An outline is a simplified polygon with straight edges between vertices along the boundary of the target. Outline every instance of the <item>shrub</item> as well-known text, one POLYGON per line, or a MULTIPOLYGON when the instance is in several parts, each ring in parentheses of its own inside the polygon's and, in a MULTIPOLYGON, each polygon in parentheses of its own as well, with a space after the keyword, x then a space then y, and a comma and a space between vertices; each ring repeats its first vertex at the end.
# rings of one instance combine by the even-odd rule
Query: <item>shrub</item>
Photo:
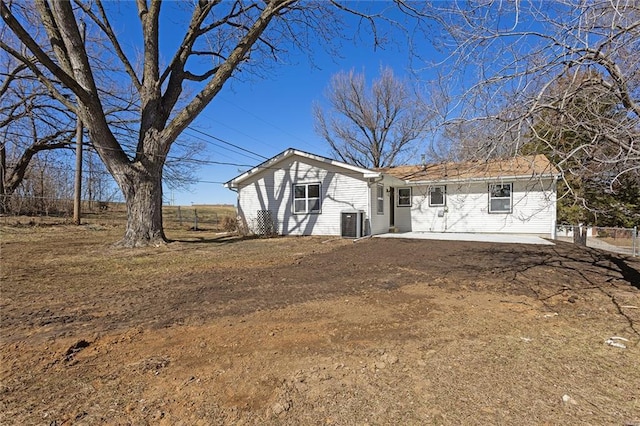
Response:
POLYGON ((238 229, 238 219, 234 217, 228 216, 224 216, 221 221, 220 224, 223 230, 227 232, 236 232, 238 229))

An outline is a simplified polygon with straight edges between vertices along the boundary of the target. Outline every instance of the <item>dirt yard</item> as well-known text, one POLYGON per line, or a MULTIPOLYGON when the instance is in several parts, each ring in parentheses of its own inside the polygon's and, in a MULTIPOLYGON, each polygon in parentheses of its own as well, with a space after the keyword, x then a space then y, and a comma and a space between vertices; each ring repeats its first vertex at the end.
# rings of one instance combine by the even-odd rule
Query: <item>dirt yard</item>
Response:
POLYGON ((555 246, 539 246, 388 239, 349 240, 311 237, 240 240, 201 233, 168 235, 179 240, 159 248, 123 250, 110 246, 121 236, 122 228, 96 225, 80 226, 1 226, 1 256, 0 425, 230 425, 366 425, 581 424, 640 425, 640 261, 562 242, 555 246))

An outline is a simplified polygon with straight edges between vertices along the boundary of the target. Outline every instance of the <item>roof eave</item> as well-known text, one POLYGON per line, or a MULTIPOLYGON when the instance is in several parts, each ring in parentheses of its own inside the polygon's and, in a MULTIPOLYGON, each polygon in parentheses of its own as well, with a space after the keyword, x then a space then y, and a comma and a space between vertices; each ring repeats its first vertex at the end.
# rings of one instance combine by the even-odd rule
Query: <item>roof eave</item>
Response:
POLYGON ((452 183, 475 182, 483 182, 501 180, 529 180, 533 178, 540 179, 551 178, 555 178, 559 177, 559 174, 541 174, 539 175, 517 175, 495 176, 486 177, 464 178, 457 178, 453 179, 447 178, 415 181, 411 180, 403 180, 408 185, 421 185, 439 183, 452 183))
POLYGON ((274 164, 284 160, 289 157, 296 155, 323 163, 329 164, 333 166, 355 171, 363 174, 363 178, 378 178, 382 176, 382 173, 376 171, 355 166, 344 163, 331 159, 295 149, 293 148, 289 148, 284 151, 271 158, 266 160, 260 164, 228 181, 223 184, 224 187, 230 189, 238 189, 241 183, 255 174, 265 169, 270 167, 274 164))
POLYGON ((365 178, 377 178, 382 177, 382 173, 378 172, 372 172, 368 173, 364 173, 363 176, 365 178))

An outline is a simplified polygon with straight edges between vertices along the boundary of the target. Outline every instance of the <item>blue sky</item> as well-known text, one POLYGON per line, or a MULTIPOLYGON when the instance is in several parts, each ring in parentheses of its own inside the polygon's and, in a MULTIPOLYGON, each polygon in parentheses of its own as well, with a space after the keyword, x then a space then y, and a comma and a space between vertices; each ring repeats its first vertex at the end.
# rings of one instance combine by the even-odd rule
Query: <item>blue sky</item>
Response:
MULTIPOLYGON (((460 95, 470 79, 478 78, 476 67, 458 68, 449 63, 437 68, 429 67, 426 61, 433 63, 443 60, 443 54, 436 51, 430 43, 437 43, 441 49, 447 49, 446 42, 451 39, 438 33, 440 27, 433 21, 423 21, 421 30, 426 30, 429 40, 421 41, 410 17, 400 12, 389 0, 374 1, 350 1, 342 4, 361 10, 385 10, 385 16, 391 18, 408 31, 390 25, 383 21, 378 21, 378 33, 384 41, 383 47, 374 48, 374 39, 367 26, 355 16, 338 12, 345 21, 331 32, 342 32, 343 39, 338 34, 332 47, 340 46, 339 55, 329 54, 324 41, 311 35, 309 43, 313 47, 304 52, 293 49, 258 75, 243 70, 237 78, 232 77, 218 95, 179 138, 180 142, 192 140, 203 144, 204 149, 197 158, 202 164, 193 167, 196 180, 188 189, 174 190, 165 185, 164 198, 166 203, 177 205, 235 203, 237 194, 223 187, 223 183, 290 147, 326 156, 331 156, 328 144, 315 133, 312 109, 314 102, 324 103, 324 92, 335 72, 353 70, 365 73, 368 82, 378 77, 380 67, 391 67, 399 78, 409 77, 420 89, 436 78, 436 71, 447 72, 455 69, 457 76, 441 80, 450 95, 460 95), (409 55, 408 34, 412 35, 414 52, 420 57, 409 55), (422 69, 418 75, 415 68, 422 69)), ((141 30, 135 3, 131 1, 106 2, 114 30, 120 34, 123 47, 132 62, 137 63, 142 53, 141 30)), ((192 12, 190 2, 163 2, 160 24, 161 61, 168 63, 182 39, 192 12)), ((452 114, 461 114, 459 106, 449 104, 452 114)), ((168 155, 175 158, 181 154, 176 146, 168 155)), ((219 7, 232 7, 233 2, 221 2, 219 7)), ((197 92, 197 87, 184 90, 194 96, 197 92)), ((501 25, 511 24, 511 19, 498 20, 501 25)), ((197 73, 209 69, 197 67, 191 70, 197 73)), ((338 22, 329 18, 325 21, 330 25, 338 22)))
MULTIPOLYGON (((466 68, 446 63, 438 69, 428 67, 422 60, 437 62, 443 58, 431 45, 432 41, 446 50, 445 41, 451 38, 441 36, 435 21, 422 21, 429 40, 416 41, 417 32, 412 31, 414 46, 421 59, 409 55, 407 32, 378 21, 380 34, 388 42, 374 50, 373 37, 356 16, 341 13, 345 22, 330 33, 340 32, 348 38, 336 37, 340 55, 330 55, 324 46, 325 41, 310 36, 309 43, 313 47, 304 52, 294 50, 256 75, 243 70, 238 79, 232 77, 218 95, 179 138, 179 142, 192 140, 205 146, 196 159, 202 164, 192 167, 197 180, 187 189, 175 190, 165 187, 165 202, 177 205, 235 203, 235 193, 223 187, 223 183, 289 147, 293 147, 326 156, 331 156, 327 143, 315 133, 312 109, 314 102, 324 103, 323 93, 335 72, 352 70, 364 72, 369 82, 378 76, 381 67, 392 67, 398 77, 411 77, 418 86, 427 84, 435 78, 436 71, 455 71, 457 75, 441 80, 449 95, 458 96, 470 87, 468 82, 481 77, 476 63, 470 62, 466 68), (409 72, 412 67, 423 67, 419 74, 409 72)), ((142 52, 141 26, 135 1, 104 1, 111 22, 130 61, 138 66, 142 52)), ((169 63, 182 39, 191 15, 191 2, 165 1, 160 19, 161 62, 169 63)), ((501 67, 513 65, 508 50, 504 58, 492 56, 494 49, 500 50, 499 43, 515 41, 506 39, 491 42, 478 58, 486 62, 484 72, 500 72, 501 67)), ((392 1, 345 1, 341 4, 360 9, 394 9, 392 1)), ((513 22, 509 13, 498 10, 500 19, 480 7, 477 12, 486 14, 488 29, 494 24, 510 26, 513 22)), ((517 26, 530 29, 539 25, 524 12, 517 26)), ((463 114, 461 104, 450 101, 446 107, 457 116, 463 114)), ((113 72, 113 85, 119 85, 123 71, 113 72)), ((392 18, 398 21, 407 20, 407 16, 396 10, 392 18)), ((168 155, 175 158, 181 154, 177 143, 168 155)), ((183 93, 197 94, 197 87, 187 87, 183 93)), ((232 8, 235 2, 221 2, 218 6, 232 8)), ((105 61, 113 59, 105 48, 105 61)), ((324 22, 330 24, 337 22, 328 17, 324 22)), ((188 69, 198 74, 204 68, 188 69)), ((531 45, 525 43, 522 49, 532 49, 531 45)), ((492 7, 502 8, 502 2, 492 7)), ((447 6, 447 2, 435 3, 447 6)))
MULTIPOLYGON (((394 43, 383 49, 373 49, 373 38, 363 37, 359 43, 342 42, 341 57, 331 57, 320 45, 312 52, 313 66, 306 54, 298 53, 285 57, 286 64, 274 64, 270 70, 268 78, 250 77, 245 81, 230 80, 222 91, 199 116, 191 127, 269 158, 290 147, 296 148, 326 156, 330 155, 327 143, 315 133, 313 127, 312 106, 315 101, 323 102, 323 93, 332 75, 342 70, 365 71, 368 80, 377 78, 380 66, 391 66, 399 77, 406 75, 409 64, 409 54, 394 43)), ((165 189, 165 201, 177 205, 227 203, 235 205, 236 195, 221 184, 265 160, 188 129, 181 139, 195 138, 205 142, 206 149, 199 158, 211 162, 231 163, 235 165, 211 164, 199 166, 196 173, 199 181, 186 190, 175 190, 165 189)))
MULTIPOLYGON (((399 69, 400 58, 393 59, 394 54, 385 52, 363 54, 362 49, 355 49, 348 57, 337 62, 325 61, 320 69, 314 69, 305 62, 295 65, 276 66, 272 78, 239 83, 234 81, 232 88, 226 87, 197 119, 192 127, 269 158, 286 149, 292 147, 326 156, 330 155, 327 143, 313 131, 312 102, 322 102, 323 94, 332 74, 345 69, 365 70, 367 76, 376 77, 380 64, 389 65, 390 60, 399 69)), ((199 137, 206 141, 207 151, 201 156, 208 161, 228 162, 245 165, 256 165, 265 160, 187 129, 184 138, 199 137)), ((235 201, 235 193, 223 188, 221 184, 202 182, 193 186, 190 192, 174 192, 174 203, 182 205, 193 203, 231 203, 235 201)), ((200 180, 215 182, 226 181, 245 171, 247 167, 212 165, 199 167, 198 173, 200 180)))

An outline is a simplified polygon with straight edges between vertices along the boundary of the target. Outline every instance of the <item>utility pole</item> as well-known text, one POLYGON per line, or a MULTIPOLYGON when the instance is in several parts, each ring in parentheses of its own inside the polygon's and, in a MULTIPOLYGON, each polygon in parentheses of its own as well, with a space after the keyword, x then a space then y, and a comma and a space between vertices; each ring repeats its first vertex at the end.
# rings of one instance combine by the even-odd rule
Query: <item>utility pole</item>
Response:
POLYGON ((82 164, 83 162, 82 157, 83 151, 82 147, 83 141, 83 125, 80 116, 77 116, 76 137, 76 163, 74 189, 74 221, 75 225, 81 225, 81 203, 82 181, 82 164))
POLYGON ((8 210, 8 205, 9 201, 6 195, 5 190, 5 186, 6 160, 6 151, 5 146, 6 136, 7 132, 5 130, 5 137, 0 147, 0 214, 5 214, 8 210))
MULTIPOLYGON (((81 201, 82 179, 82 157, 83 147, 82 149, 83 141, 83 124, 79 113, 77 113, 76 140, 76 164, 74 188, 74 221, 75 225, 81 225, 81 201)), ((81 36, 84 44, 86 27, 83 21, 80 24, 81 36)), ((81 105, 79 101, 77 103, 77 108, 80 109, 81 105)))

